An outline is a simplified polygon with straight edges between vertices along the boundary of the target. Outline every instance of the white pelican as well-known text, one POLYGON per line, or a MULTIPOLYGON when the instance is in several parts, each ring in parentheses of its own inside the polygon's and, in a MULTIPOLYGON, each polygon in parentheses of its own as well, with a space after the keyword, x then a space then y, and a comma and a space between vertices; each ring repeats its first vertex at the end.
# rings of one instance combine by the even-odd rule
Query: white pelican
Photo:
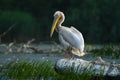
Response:
POLYGON ((81 32, 79 32, 76 28, 72 27, 68 28, 69 27, 62 26, 63 21, 64 23, 65 18, 64 13, 60 11, 56 11, 54 14, 54 19, 53 24, 51 30, 50 37, 52 37, 54 31, 56 28, 57 33, 58 31, 59 36, 59 40, 62 45, 66 51, 66 57, 65 55, 66 59, 68 56, 68 52, 71 50, 72 53, 78 56, 83 56, 84 54, 83 50, 84 52, 84 39, 81 32))

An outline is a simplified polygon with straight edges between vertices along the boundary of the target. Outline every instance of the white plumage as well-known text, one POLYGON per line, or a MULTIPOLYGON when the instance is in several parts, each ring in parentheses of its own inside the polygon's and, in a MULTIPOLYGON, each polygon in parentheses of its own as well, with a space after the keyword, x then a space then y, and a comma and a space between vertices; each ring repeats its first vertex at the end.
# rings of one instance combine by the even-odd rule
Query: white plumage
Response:
POLYGON ((81 56, 85 55, 84 54, 83 50, 84 52, 84 39, 81 32, 79 32, 76 28, 72 27, 69 28, 61 25, 63 22, 65 18, 64 14, 62 13, 64 12, 57 11, 56 13, 55 11, 54 17, 53 28, 52 26, 51 33, 51 37, 53 33, 55 28, 57 27, 57 31, 59 36, 59 40, 62 45, 64 48, 64 49, 68 50, 68 48, 72 48, 72 51, 71 52, 76 55, 81 56))

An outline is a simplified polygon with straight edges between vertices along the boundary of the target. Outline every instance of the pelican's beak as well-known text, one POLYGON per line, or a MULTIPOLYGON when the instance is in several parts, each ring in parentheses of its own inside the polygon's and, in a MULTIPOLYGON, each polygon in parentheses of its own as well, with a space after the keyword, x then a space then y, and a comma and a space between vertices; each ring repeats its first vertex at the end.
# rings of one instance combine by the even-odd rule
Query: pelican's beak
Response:
POLYGON ((52 37, 54 31, 60 18, 61 16, 56 17, 58 18, 54 18, 53 24, 51 30, 50 37, 52 37))

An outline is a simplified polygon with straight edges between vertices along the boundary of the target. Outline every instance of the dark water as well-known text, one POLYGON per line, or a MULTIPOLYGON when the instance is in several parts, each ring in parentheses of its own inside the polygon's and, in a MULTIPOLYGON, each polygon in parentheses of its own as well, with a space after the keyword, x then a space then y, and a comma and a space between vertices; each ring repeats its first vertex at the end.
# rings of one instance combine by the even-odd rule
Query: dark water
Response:
MULTIPOLYGON (((1 44, 0 47, 0 52, 3 52, 1 53, 0 54, 0 64, 3 65, 1 64, 6 64, 12 61, 24 61, 31 62, 35 60, 36 61, 41 61, 39 62, 44 61, 50 61, 54 63, 58 60, 63 58, 65 57, 65 53, 56 53, 58 52, 54 53, 28 53, 30 52, 26 53, 13 53, 15 52, 11 53, 6 53, 8 54, 4 53, 7 49, 4 48, 7 48, 5 47, 9 45, 5 44, 1 44)), ((34 48, 43 50, 56 49, 60 50, 62 48, 59 46, 57 46, 53 44, 32 44, 32 48, 33 46, 34 48)), ((120 59, 113 59, 109 57, 105 56, 107 57, 102 57, 103 60, 110 62, 120 63, 120 59)), ((96 58, 98 56, 94 57, 96 56, 92 56, 89 54, 82 57, 79 57, 75 56, 75 58, 81 58, 85 60, 92 60, 96 58)), ((13 48, 14 51, 16 48, 17 46, 17 48, 20 47, 21 44, 17 44, 17 45, 14 46, 14 45, 10 48, 13 48)))
MULTIPOLYGON (((54 63, 58 60, 64 58, 65 54, 64 53, 62 54, 56 54, 58 53, 54 54, 56 53, 52 54, 46 54, 48 53, 44 54, 37 54, 33 53, 35 54, 31 53, 32 54, 27 53, 23 54, 24 53, 19 54, 15 54, 11 53, 13 54, 0 54, 0 64, 6 64, 12 61, 20 62, 25 61, 29 62, 36 61, 40 61, 38 62, 45 61, 50 61, 54 63)), ((89 56, 91 55, 86 55, 82 57, 78 57, 76 55, 75 58, 81 58, 85 60, 92 60, 96 58, 97 57, 89 56)), ((120 63, 120 59, 112 59, 108 57, 109 58, 101 58, 104 60, 110 62, 120 63)))
POLYGON ((25 61, 29 62, 36 61, 41 61, 39 62, 44 61, 49 61, 53 62, 53 63, 59 59, 64 58, 64 54, 34 54, 24 53, 26 54, 20 53, 22 54, 0 54, 0 64, 4 64, 8 63, 12 61, 21 61, 19 62, 25 61))

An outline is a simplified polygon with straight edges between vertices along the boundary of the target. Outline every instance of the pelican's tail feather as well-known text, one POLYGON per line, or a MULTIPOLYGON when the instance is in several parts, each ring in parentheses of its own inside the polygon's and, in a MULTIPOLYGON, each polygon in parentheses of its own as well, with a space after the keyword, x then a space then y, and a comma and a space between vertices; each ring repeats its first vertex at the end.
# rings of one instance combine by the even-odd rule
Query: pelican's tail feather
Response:
POLYGON ((80 56, 84 56, 85 54, 86 53, 82 52, 78 49, 74 49, 73 51, 72 49, 72 53, 75 55, 80 56))

